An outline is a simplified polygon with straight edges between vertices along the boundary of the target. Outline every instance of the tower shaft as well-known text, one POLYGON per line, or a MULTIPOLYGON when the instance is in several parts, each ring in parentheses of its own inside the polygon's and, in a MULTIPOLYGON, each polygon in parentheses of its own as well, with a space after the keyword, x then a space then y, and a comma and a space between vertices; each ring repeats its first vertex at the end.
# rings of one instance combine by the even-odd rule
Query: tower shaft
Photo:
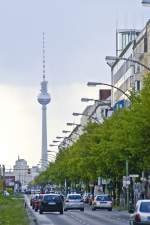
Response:
POLYGON ((48 159, 47 146, 47 117, 46 112, 47 108, 44 104, 42 107, 42 146, 41 157, 42 167, 43 169, 47 167, 48 163, 48 159))

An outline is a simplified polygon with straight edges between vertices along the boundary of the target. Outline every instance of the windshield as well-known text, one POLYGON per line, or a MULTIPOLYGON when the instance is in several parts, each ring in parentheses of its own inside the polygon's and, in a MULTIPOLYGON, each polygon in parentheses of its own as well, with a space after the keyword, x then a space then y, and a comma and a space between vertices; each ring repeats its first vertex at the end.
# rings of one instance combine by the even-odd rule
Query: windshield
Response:
POLYGON ((150 202, 142 202, 140 207, 140 211, 143 212, 150 212, 150 202))
POLYGON ((59 196, 55 195, 57 196, 51 195, 48 195, 44 196, 44 201, 50 202, 54 202, 59 200, 59 196))
POLYGON ((79 195, 72 195, 68 196, 68 199, 73 200, 80 200, 81 198, 81 196, 79 195))
POLYGON ((109 196, 97 196, 96 200, 99 201, 112 201, 111 197, 109 196))

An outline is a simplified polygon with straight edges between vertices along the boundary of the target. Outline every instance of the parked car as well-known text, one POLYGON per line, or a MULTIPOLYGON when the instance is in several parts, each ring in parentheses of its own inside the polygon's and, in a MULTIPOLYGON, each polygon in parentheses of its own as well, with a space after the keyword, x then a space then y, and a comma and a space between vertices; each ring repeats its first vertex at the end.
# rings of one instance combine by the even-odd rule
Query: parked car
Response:
POLYGON ((105 194, 100 194, 102 195, 97 195, 95 196, 93 201, 92 204, 92 210, 101 209, 108 209, 108 211, 112 211, 112 199, 109 195, 105 194))
POLYGON ((150 200, 138 200, 136 205, 135 209, 132 209, 128 212, 132 214, 130 216, 129 223, 131 225, 150 225, 150 200))
POLYGON ((64 211, 75 209, 79 209, 80 211, 84 211, 84 202, 80 194, 68 194, 66 199, 64 203, 64 211))
POLYGON ((43 194, 42 198, 41 199, 39 209, 39 213, 42 214, 44 212, 60 212, 60 214, 63 214, 63 202, 61 196, 57 194, 43 194))

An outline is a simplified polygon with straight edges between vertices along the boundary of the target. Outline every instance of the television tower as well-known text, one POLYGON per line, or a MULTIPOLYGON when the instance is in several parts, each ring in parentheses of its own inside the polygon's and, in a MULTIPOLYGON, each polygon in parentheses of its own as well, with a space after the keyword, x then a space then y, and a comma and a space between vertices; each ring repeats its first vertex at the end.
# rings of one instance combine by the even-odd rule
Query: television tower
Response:
POLYGON ((45 78, 46 77, 45 74, 45 34, 43 31, 43 72, 41 86, 40 94, 38 96, 38 101, 42 106, 42 141, 41 162, 41 166, 42 170, 46 169, 47 165, 48 167, 48 163, 47 140, 47 123, 46 112, 47 108, 46 105, 50 102, 51 98, 48 92, 47 91, 47 85, 48 83, 45 78))

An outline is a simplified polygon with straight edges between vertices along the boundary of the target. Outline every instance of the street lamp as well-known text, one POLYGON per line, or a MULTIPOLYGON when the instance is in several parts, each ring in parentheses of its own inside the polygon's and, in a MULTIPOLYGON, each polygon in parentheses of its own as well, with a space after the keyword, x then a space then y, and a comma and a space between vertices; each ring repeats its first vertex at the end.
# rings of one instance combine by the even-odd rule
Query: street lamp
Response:
MULTIPOLYGON (((84 102, 94 101, 95 102, 101 103, 102 106, 105 105, 110 107, 111 104, 109 100, 104 101, 96 99, 88 98, 81 98, 81 101, 84 102)), ((93 84, 93 86, 94 86, 94 85, 93 84)))
POLYGON ((150 0, 143 0, 142 2, 143 6, 149 6, 150 8, 150 0))
POLYGON ((57 145, 51 144, 48 146, 52 147, 59 146, 57 145))
MULTIPOLYGON (((83 113, 77 113, 73 112, 73 116, 85 116, 90 117, 90 115, 87 115, 83 113)), ((91 116, 91 119, 95 120, 98 124, 99 123, 98 119, 95 117, 91 116)))
POLYGON ((81 98, 81 102, 86 102, 93 101, 93 99, 89 98, 81 98))
POLYGON ((101 82, 88 82, 87 85, 89 86, 93 86, 94 87, 98 85, 103 85, 111 87, 116 89, 123 93, 131 102, 131 97, 125 92, 121 89, 111 84, 109 84, 101 82))
POLYGON ((60 141, 53 140, 52 142, 55 143, 59 143, 60 141))
POLYGON ((71 123, 67 123, 67 126, 81 126, 81 124, 71 123))
POLYGON ((54 160, 56 157, 56 155, 51 155, 51 154, 47 156, 50 158, 52 157, 54 160))
MULTIPOLYGON (((130 58, 121 57, 113 56, 106 56, 105 60, 107 61, 111 61, 109 60, 113 61, 114 59, 114 61, 118 60, 122 60, 132 62, 139 65, 143 67, 149 71, 150 71, 150 67, 149 67, 138 61, 130 58)), ((148 1, 149 3, 150 5, 150 0, 148 1)))
POLYGON ((47 152, 54 153, 58 153, 56 151, 52 150, 47 150, 47 152))
MULTIPOLYGON (((65 137, 59 136, 55 137, 58 139, 62 139, 67 137, 65 137)), ((59 141, 58 140, 58 142, 59 142, 59 141)))
POLYGON ((48 153, 48 155, 56 155, 56 152, 54 151, 47 151, 48 153))
POLYGON ((64 130, 61 132, 66 133, 70 133, 72 131, 64 130))

